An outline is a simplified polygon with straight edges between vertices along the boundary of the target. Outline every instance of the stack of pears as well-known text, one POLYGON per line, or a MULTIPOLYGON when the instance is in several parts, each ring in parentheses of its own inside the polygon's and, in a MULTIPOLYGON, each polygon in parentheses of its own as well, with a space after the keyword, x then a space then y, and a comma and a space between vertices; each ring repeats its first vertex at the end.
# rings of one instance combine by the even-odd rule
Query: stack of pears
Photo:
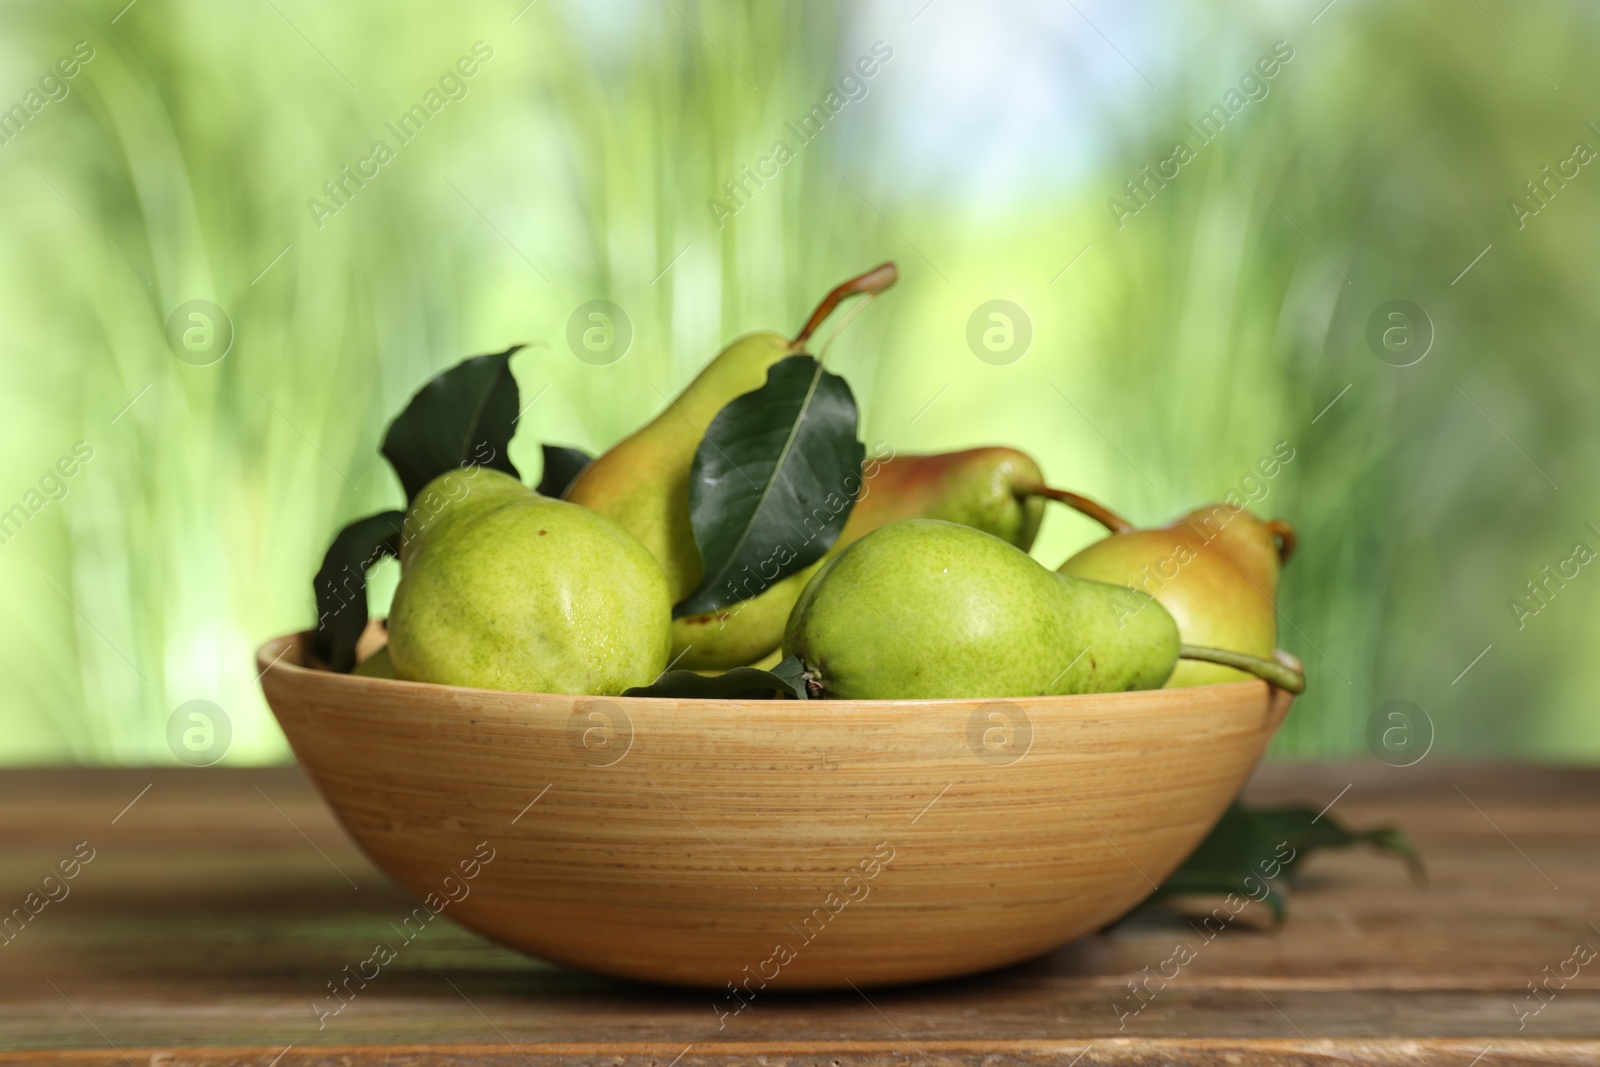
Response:
POLYGON ((442 475, 418 494, 406 518, 398 550, 402 573, 390 613, 388 648, 357 669, 363 673, 455 685, 574 694, 613 694, 652 683, 669 666, 709 672, 775 662, 780 650, 797 660, 810 696, 870 699, 1021 697, 1209 684, 1256 676, 1297 692, 1304 678, 1275 657, 1277 573, 1294 548, 1293 528, 1227 504, 1199 509, 1165 526, 1141 530, 1087 497, 1047 487, 1037 462, 1015 448, 985 447, 940 454, 879 456, 866 462, 848 521, 822 557, 724 609, 675 617, 673 610, 701 584, 703 567, 690 514, 690 475, 709 424, 733 401, 762 388, 775 364, 804 351, 817 326, 848 296, 881 293, 898 275, 887 263, 833 289, 792 339, 768 331, 744 336, 725 347, 659 416, 586 466, 557 501, 498 471, 469 466, 442 475), (1104 524, 1110 533, 1051 571, 1029 557, 1048 500, 1061 501, 1104 524))
MULTIPOLYGON (((778 650, 787 620, 801 592, 826 561, 872 530, 910 518, 931 518, 964 524, 1000 537, 1026 552, 1032 545, 1042 518, 1044 500, 1030 489, 1043 481, 1035 460, 1014 448, 987 447, 933 455, 892 456, 868 461, 863 472, 862 486, 844 528, 823 559, 764 588, 756 595, 720 610, 676 617, 672 623, 672 663, 687 670, 724 670, 761 661, 778 650)), ((599 511, 632 533, 651 550, 666 574, 673 603, 681 601, 699 585, 703 572, 690 517, 690 476, 696 452, 712 419, 733 399, 760 388, 773 364, 804 350, 815 329, 847 296, 880 292, 897 278, 896 268, 888 262, 835 288, 825 297, 793 340, 769 331, 746 335, 727 345, 656 418, 589 464, 565 491, 563 499, 599 511)))
POLYGON ((942 454, 893 456, 865 464, 862 488, 842 532, 822 560, 768 586, 757 595, 721 610, 682 617, 673 620, 673 656, 681 667, 698 670, 723 669, 758 662, 778 649, 789 614, 809 579, 833 556, 872 530, 910 518, 938 518, 983 530, 1025 550, 1031 547, 1042 520, 1043 502, 1018 495, 1012 488, 1015 483, 1040 477, 1033 459, 1011 448, 987 447, 942 454))

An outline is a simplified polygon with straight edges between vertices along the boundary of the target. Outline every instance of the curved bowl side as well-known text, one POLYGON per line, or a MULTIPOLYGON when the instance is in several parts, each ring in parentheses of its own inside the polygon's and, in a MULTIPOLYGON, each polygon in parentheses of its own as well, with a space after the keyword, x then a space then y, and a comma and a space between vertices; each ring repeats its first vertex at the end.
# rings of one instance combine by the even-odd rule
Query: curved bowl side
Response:
POLYGON ((709 701, 508 693, 333 674, 301 667, 302 634, 270 641, 259 653, 266 695, 298 759, 349 832, 373 860, 411 892, 485 935, 542 958, 612 975, 725 989, 727 984, 798 989, 872 985, 954 976, 1028 959, 1100 927, 1136 903, 1181 863, 1239 791, 1293 699, 1261 682, 1105 695, 980 701, 709 701))

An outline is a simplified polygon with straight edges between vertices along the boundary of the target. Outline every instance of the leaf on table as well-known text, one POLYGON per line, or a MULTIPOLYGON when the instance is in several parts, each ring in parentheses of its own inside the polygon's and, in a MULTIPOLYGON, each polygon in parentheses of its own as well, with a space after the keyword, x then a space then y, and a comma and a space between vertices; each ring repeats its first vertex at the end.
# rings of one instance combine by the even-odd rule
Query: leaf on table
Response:
POLYGON ((452 469, 473 464, 521 477, 507 454, 519 412, 519 390, 509 367, 509 358, 523 346, 516 345, 501 353, 471 357, 434 377, 420 389, 388 428, 380 450, 399 476, 409 504, 430 480, 452 469))
POLYGON ((1302 806, 1251 810, 1236 801, 1181 867, 1139 905, 1135 912, 1176 896, 1237 894, 1267 905, 1279 924, 1285 917, 1289 887, 1298 874, 1306 856, 1319 848, 1344 848, 1365 844, 1404 860, 1414 880, 1426 879, 1419 855, 1400 830, 1389 826, 1353 832, 1339 825, 1333 817, 1302 806))
POLYGON ((1303 857, 1316 848, 1346 848, 1364 844, 1402 860, 1415 883, 1427 882, 1426 871, 1419 855, 1404 834, 1397 827, 1383 827, 1354 831, 1344 828, 1333 817, 1305 806, 1291 806, 1282 808, 1258 809, 1251 813, 1267 835, 1286 841, 1297 850, 1296 856, 1285 864, 1287 880, 1293 881, 1297 877, 1303 857))
POLYGON ((711 422, 692 462, 689 492, 690 519, 704 569, 701 584, 673 609, 675 618, 719 609, 754 595, 821 558, 842 531, 859 491, 865 448, 857 438, 857 406, 848 384, 808 354, 788 356, 771 367, 765 385, 728 403, 711 422))
POLYGON ((393 510, 366 517, 347 525, 332 542, 313 581, 318 617, 312 639, 313 651, 335 671, 347 674, 355 665, 357 642, 368 622, 367 577, 369 569, 385 556, 398 556, 400 536, 405 517, 401 511, 393 510))
POLYGON ((1286 896, 1280 883, 1285 859, 1293 855, 1292 846, 1286 846, 1280 855, 1280 839, 1275 839, 1250 811, 1235 803, 1228 808, 1216 825, 1186 861, 1154 892, 1139 906, 1144 907, 1176 896, 1239 894, 1266 904, 1272 911, 1276 921, 1282 921, 1286 907, 1286 896))
POLYGON ((720 674, 708 676, 687 670, 666 671, 650 685, 628 689, 621 695, 635 697, 665 697, 683 699, 806 699, 804 687, 799 684, 800 662, 794 657, 788 657, 769 671, 751 667, 738 667, 720 674))
POLYGON ((564 493, 594 458, 586 452, 577 448, 544 444, 542 448, 543 456, 543 469, 540 481, 536 489, 539 494, 553 498, 561 498, 564 493))

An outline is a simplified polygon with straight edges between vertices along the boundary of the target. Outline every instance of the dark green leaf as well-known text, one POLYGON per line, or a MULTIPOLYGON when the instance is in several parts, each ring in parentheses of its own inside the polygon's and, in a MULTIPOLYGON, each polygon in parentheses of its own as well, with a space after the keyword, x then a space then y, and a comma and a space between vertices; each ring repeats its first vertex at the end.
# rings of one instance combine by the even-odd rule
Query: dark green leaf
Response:
POLYGON ((515 346, 502 353, 468 358, 430 380, 388 427, 381 449, 399 477, 409 504, 429 481, 450 470, 468 464, 489 467, 520 478, 507 453, 519 411, 519 390, 509 368, 509 358, 523 346, 515 346))
POLYGON ((313 651, 335 671, 348 672, 354 667, 356 644, 368 621, 367 571, 385 556, 398 556, 400 535, 405 516, 401 511, 387 511, 358 520, 346 526, 333 540, 313 581, 318 617, 313 637, 313 651))
POLYGON ((1425 878, 1419 857, 1404 835, 1393 826, 1353 832, 1340 826, 1333 817, 1304 806, 1251 810, 1235 802, 1181 867, 1139 906, 1143 908, 1177 896, 1238 894, 1266 904, 1280 923, 1286 911, 1288 888, 1297 875, 1306 856, 1317 848, 1346 848, 1363 843, 1403 859, 1415 880, 1425 878))
POLYGON ((789 691, 800 699, 809 699, 809 691, 805 684, 805 666, 797 656, 787 656, 772 667, 770 673, 783 681, 789 691))
POLYGON ((1177 896, 1237 893, 1267 904, 1279 922, 1283 917, 1286 902, 1280 886, 1273 884, 1282 880, 1284 864, 1295 856, 1294 846, 1272 836, 1256 815, 1236 802, 1228 808, 1216 825, 1186 861, 1145 901, 1146 905, 1177 896))
POLYGON ((765 385, 728 403, 711 422, 692 462, 689 493, 690 518, 704 568, 701 584, 674 610, 675 618, 713 611, 760 593, 767 586, 821 558, 842 531, 860 488, 864 445, 856 438, 857 406, 848 385, 807 354, 788 356, 771 367, 765 385))
POLYGON ((666 697, 682 699, 760 699, 783 698, 806 699, 804 687, 798 684, 800 665, 797 659, 790 657, 768 671, 750 667, 738 667, 718 675, 706 676, 693 671, 679 670, 665 672, 649 686, 630 688, 621 695, 636 697, 666 697))
POLYGON ((1426 874, 1420 857, 1404 834, 1392 826, 1356 831, 1346 830, 1332 817, 1304 805, 1273 809, 1259 809, 1252 813, 1266 835, 1286 841, 1298 851, 1296 857, 1286 864, 1286 877, 1292 881, 1297 875, 1304 856, 1316 848, 1344 848, 1365 844, 1403 860, 1414 881, 1426 882, 1426 874))
POLYGON ((587 453, 577 448, 547 445, 542 445, 543 457, 543 472, 536 491, 542 495, 558 499, 594 458, 587 453))

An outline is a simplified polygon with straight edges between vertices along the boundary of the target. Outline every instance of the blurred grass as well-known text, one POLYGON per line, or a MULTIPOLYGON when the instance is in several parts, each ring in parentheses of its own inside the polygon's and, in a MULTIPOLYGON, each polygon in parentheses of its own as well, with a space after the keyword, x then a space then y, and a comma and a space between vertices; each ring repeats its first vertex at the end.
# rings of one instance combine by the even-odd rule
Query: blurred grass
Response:
MULTIPOLYGON (((255 681, 254 645, 311 621, 308 577, 340 523, 399 500, 375 449, 385 422, 427 376, 467 354, 532 342, 515 364, 529 407, 512 456, 534 478, 540 440, 600 449, 646 419, 730 337, 755 328, 791 329, 830 284, 885 257, 900 261, 905 280, 855 322, 828 356, 861 397, 866 436, 909 452, 1005 441, 1037 454, 1051 477, 1152 523, 1229 492, 1281 440, 1296 452, 1259 507, 1298 524, 1303 548, 1284 578, 1282 644, 1306 660, 1313 682, 1274 747, 1296 757, 1361 755, 1372 710, 1397 697, 1428 709, 1440 754, 1587 760, 1600 757, 1593 657, 1600 581, 1585 571, 1520 631, 1506 602, 1600 522, 1595 496, 1593 239, 1600 182, 1587 167, 1520 231, 1504 202, 1583 138, 1598 77, 1582 50, 1593 16, 1557 7, 1339 4, 1316 19, 1219 0, 1138 25, 1108 6, 1084 8, 1128 56, 1127 67, 1080 16, 1021 3, 977 13, 921 5, 611 4, 312 5, 143 0, 122 13, 76 2, 0 13, 0 107, 21 98, 55 58, 87 39, 96 58, 0 152, 8 240, 0 243, 0 311, 10 328, 0 396, 0 509, 81 439, 95 456, 0 552, 3 761, 169 762, 165 721, 187 699, 215 700, 234 721, 234 763, 286 758, 255 681), (1120 230, 1105 204, 1281 37, 1297 51, 1270 87, 1120 230), (895 50, 868 90, 719 230, 706 205, 880 39, 895 50), (319 229, 305 205, 481 39, 495 54, 425 129, 319 229), (1373 308, 1396 297, 1424 306, 1438 333, 1428 358, 1406 369, 1380 363, 1363 338, 1373 308), (172 308, 199 297, 226 308, 238 332, 229 356, 207 368, 177 361, 163 335, 172 308), (566 351, 566 316, 596 296, 620 303, 635 329, 626 359, 595 368, 566 351), (982 363, 965 347, 967 317, 995 297, 1022 305, 1035 330, 1030 352, 1008 367, 982 363), (1019 100, 1067 117, 1068 145, 1047 136, 996 149, 928 88, 949 83, 997 130, 1019 100), (942 122, 971 143, 926 138, 942 122), (983 38, 971 19, 1013 34, 983 38), (1027 62, 1004 50, 1026 38, 1027 62)), ((1086 521, 1054 513, 1035 554, 1051 565, 1095 534, 1086 521)))

